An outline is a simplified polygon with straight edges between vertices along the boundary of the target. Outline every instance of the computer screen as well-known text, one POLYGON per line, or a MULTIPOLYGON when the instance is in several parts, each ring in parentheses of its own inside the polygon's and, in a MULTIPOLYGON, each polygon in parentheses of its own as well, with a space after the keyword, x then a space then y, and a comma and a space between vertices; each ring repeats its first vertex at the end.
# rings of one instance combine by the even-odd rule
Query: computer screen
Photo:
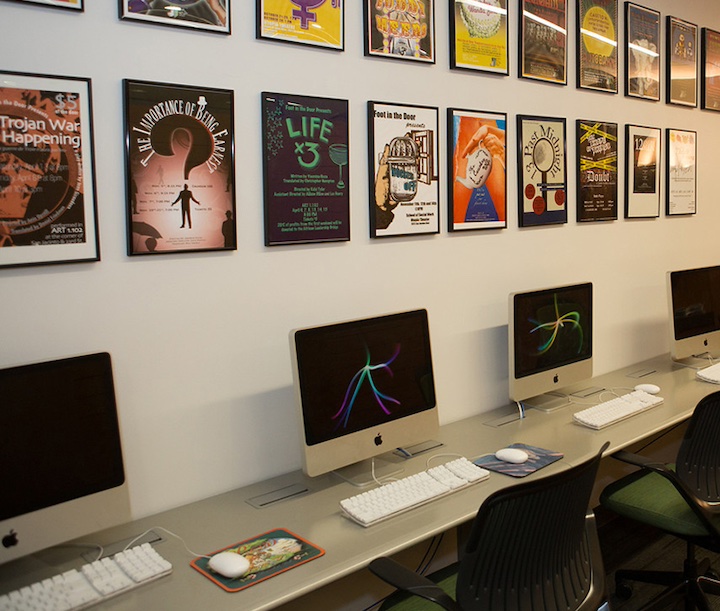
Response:
MULTIPOLYGON (((567 402, 567 395, 558 392, 592 377, 593 307, 593 288, 591 283, 583 283, 510 294, 509 302, 509 376, 510 398, 529 406, 547 410, 554 409, 567 402)), ((587 394, 580 389, 581 397, 592 393, 588 389, 587 394)))
POLYGON ((129 499, 125 479, 110 354, 100 353, 0 369, 0 564, 50 546, 130 520, 129 499))
POLYGON ((667 289, 670 316, 669 320, 671 355, 673 359, 691 366, 702 367, 708 365, 708 359, 720 356, 720 265, 701 268, 673 271, 667 274, 667 289))
MULTIPOLYGON (((427 312, 423 309, 291 331, 294 377, 302 431, 304 471, 312 477, 361 462, 397 448, 431 439, 438 432, 438 423, 427 312)), ((355 481, 355 477, 365 477, 368 465, 361 465, 346 478, 359 485, 370 482, 355 481)))

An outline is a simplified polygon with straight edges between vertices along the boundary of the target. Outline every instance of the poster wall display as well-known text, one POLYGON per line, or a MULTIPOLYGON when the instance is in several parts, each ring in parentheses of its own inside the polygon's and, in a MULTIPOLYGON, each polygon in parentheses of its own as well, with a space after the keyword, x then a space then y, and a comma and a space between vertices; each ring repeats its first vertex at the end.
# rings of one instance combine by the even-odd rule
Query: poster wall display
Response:
POLYGON ((293 2, 289 0, 257 0, 257 12, 256 37, 261 38, 327 48, 342 51, 344 47, 344 4, 339 0, 312 0, 304 2, 293 2))
POLYGON ((617 220, 618 214, 618 125, 613 123, 579 119, 576 123, 577 131, 578 169, 577 188, 577 222, 617 220))
POLYGON ((0 72, 0 267, 99 260, 92 122, 91 79, 7 72, 0 72))
POLYGON ((618 67, 618 0, 577 0, 578 48, 577 77, 577 87, 611 93, 618 93, 618 67))
POLYGON ((506 177, 506 149, 507 115, 502 113, 454 109, 448 109, 448 160, 449 164, 448 183, 448 226, 450 231, 499 228, 507 228, 506 211, 507 182, 506 177))
POLYGON ((37 4, 68 9, 75 10, 84 11, 84 0, 14 0, 20 2, 33 4, 37 4))
POLYGON ((660 13, 642 6, 629 2, 625 2, 625 96, 655 101, 660 101, 660 13))
POLYGON ((370 234, 372 238, 434 233, 439 233, 438 128, 438 109, 434 107, 404 105, 370 101, 368 105, 369 137, 370 221, 370 234))
POLYGON ((237 248, 235 210, 233 92, 229 90, 128 80, 124 80, 127 195, 128 255, 145 255, 216 250, 233 250, 237 248))
POLYGON ((668 15, 667 22, 667 103, 697 107, 698 28, 695 25, 668 15))
POLYGON ((625 218, 637 218, 658 217, 660 212, 660 178, 659 163, 661 151, 661 129, 634 125, 626 125, 626 183, 625 218))
POLYGON ((527 78, 565 85, 567 81, 566 71, 567 55, 567 9, 566 0, 556 0, 552 2, 545 0, 520 0, 520 25, 519 29, 520 63, 520 76, 527 78))
POLYGON ((567 223, 567 179, 566 156, 566 120, 562 118, 541 117, 518 115, 517 119, 518 139, 518 182, 519 222, 521 227, 551 224, 567 223))
POLYGON ((693 131, 673 129, 666 129, 667 149, 666 164, 667 168, 666 177, 666 215, 684 215, 697 213, 697 133, 693 131))
POLYGON ((119 0, 120 18, 141 21, 155 24, 181 27, 227 34, 230 34, 230 20, 231 0, 119 0))
POLYGON ((287 94, 264 92, 262 96, 263 171, 264 181, 265 246, 318 242, 350 240, 349 213, 349 152, 348 101, 344 100, 287 94))
POLYGON ((413 0, 409 1, 391 0, 363 0, 365 28, 365 56, 377 56, 429 63, 435 63, 435 27, 434 0, 413 0))
POLYGON ((508 13, 507 0, 481 0, 469 2, 465 0, 450 0, 450 28, 451 68, 485 71, 505 75, 509 75, 508 58, 508 13))
POLYGON ((715 31, 707 28, 703 28, 702 33, 701 76, 701 107, 707 110, 720 111, 720 32, 715 31))

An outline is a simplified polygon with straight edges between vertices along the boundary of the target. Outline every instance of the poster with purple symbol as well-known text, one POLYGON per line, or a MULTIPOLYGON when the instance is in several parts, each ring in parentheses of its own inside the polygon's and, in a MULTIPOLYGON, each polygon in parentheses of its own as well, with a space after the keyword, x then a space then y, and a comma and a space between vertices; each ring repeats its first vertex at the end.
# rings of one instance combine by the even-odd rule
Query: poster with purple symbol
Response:
POLYGON ((350 240, 349 201, 348 101, 344 100, 265 92, 262 95, 262 117, 265 235, 265 246, 275 245, 350 240))
POLYGON ((257 38, 262 38, 321 47, 342 51, 344 47, 344 5, 342 0, 257 0, 257 38))
POLYGON ((138 255, 236 249, 234 158, 233 91, 227 90, 124 80, 126 143, 128 243, 128 255, 138 255))
POLYGON ((204 30, 226 34, 230 34, 230 0, 120 0, 120 18, 157 24, 204 30))

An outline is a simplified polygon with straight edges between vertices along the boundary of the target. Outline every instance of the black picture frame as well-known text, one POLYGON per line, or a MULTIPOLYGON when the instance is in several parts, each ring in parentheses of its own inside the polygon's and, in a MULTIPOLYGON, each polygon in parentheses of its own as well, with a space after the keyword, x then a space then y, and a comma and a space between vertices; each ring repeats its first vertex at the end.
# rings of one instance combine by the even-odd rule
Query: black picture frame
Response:
POLYGON ((509 13, 508 0, 494 0, 493 4, 487 3, 484 7, 477 7, 462 0, 449 0, 450 46, 450 67, 453 69, 485 72, 505 76, 509 75, 509 13))
POLYGON ((0 182, 3 186, 3 203, 0 220, 0 267, 8 267, 98 261, 100 257, 97 209, 95 160, 93 137, 93 115, 92 84, 90 78, 0 71, 0 122, 3 134, 1 147, 0 182))
POLYGON ((370 237, 374 238, 395 237, 426 234, 437 234, 440 230, 440 212, 438 135, 439 111, 438 107, 368 101, 368 124, 370 237))
POLYGON ((666 198, 666 216, 691 215, 697 213, 697 132, 692 130, 685 130, 666 128, 666 146, 667 150, 665 168, 666 185, 665 190, 666 198))
POLYGON ((652 101, 660 101, 661 77, 660 63, 662 42, 661 35, 661 15, 658 11, 630 2, 625 2, 624 36, 625 96, 652 101))
POLYGON ((120 19, 142 22, 149 24, 198 30, 228 35, 231 33, 231 0, 175 0, 170 4, 170 10, 154 8, 151 4, 151 0, 119 0, 119 15, 120 19))
POLYGON ((256 38, 274 41, 339 51, 344 51, 345 39, 345 4, 341 2, 325 2, 318 6, 305 7, 301 5, 287 3, 281 10, 276 1, 272 6, 272 10, 266 13, 265 6, 268 0, 256 0, 256 38))
POLYGON ((34 4, 67 10, 73 10, 83 12, 84 10, 84 0, 13 0, 13 1, 26 4, 34 4))
POLYGON ((561 85, 567 85, 567 40, 568 20, 566 0, 558 0, 557 4, 539 0, 520 0, 519 13, 519 67, 518 72, 520 77, 561 85))
POLYGON ((700 78, 701 86, 701 109, 720 112, 720 32, 707 28, 703 28, 701 34, 702 39, 701 52, 701 74, 700 78))
POLYGON ((577 211, 576 218, 578 222, 608 221, 617 220, 618 216, 618 124, 613 122, 578 119, 576 123, 577 177, 577 211))
POLYGON ((234 147, 234 91, 224 89, 124 79, 123 84, 126 177, 127 255, 133 256, 237 250, 234 147))
POLYGON ((660 128, 627 124, 625 132, 625 159, 626 163, 625 206, 625 218, 631 219, 638 218, 657 218, 660 214, 660 199, 661 169, 660 164, 662 148, 662 133, 660 128))
POLYGON ((567 223, 567 186, 566 119, 562 117, 551 117, 527 115, 517 115, 518 150, 518 219, 520 227, 525 227, 567 223))
POLYGON ((364 26, 364 55, 429 64, 434 64, 436 60, 435 29, 435 0, 407 3, 405 10, 400 10, 394 5, 384 5, 379 8, 377 0, 361 0, 363 4, 364 26), (403 19, 397 19, 401 15, 403 19))
POLYGON ((697 92, 699 45, 698 26, 694 24, 672 16, 668 16, 666 28, 666 103, 690 107, 697 107, 697 92))
POLYGON ((577 53, 576 70, 577 88, 614 94, 618 94, 618 0, 576 0, 576 15, 577 53))

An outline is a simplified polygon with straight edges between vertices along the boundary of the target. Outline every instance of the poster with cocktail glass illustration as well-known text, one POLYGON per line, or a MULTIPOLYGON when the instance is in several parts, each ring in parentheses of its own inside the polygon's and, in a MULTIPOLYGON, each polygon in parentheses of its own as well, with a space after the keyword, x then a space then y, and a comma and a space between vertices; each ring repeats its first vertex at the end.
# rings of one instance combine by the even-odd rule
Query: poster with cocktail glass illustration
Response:
POLYGON ((634 125, 626 125, 626 175, 625 218, 654 218, 660 215, 660 172, 659 164, 661 149, 661 130, 657 128, 634 125))
POLYGON ((433 107, 395 104, 370 101, 368 105, 369 139, 370 233, 372 238, 439 233, 438 129, 438 107, 433 107))
POLYGON ((448 227, 449 231, 502 228, 507 227, 506 216, 506 149, 507 115, 502 113, 454 109, 448 109, 448 214, 449 220, 448 227))
POLYGON ((124 80, 127 195, 128 255, 146 255, 215 250, 232 250, 237 249, 235 209, 233 91, 139 81, 124 80))
POLYGON ((349 200, 350 196, 348 100, 336 99, 277 93, 262 92, 262 122, 265 234, 265 246, 319 242, 346 241, 350 239, 349 200))
POLYGON ((517 115, 518 141, 518 182, 519 223, 520 227, 567 223, 567 181, 566 158, 566 120, 562 118, 540 117, 517 115))

